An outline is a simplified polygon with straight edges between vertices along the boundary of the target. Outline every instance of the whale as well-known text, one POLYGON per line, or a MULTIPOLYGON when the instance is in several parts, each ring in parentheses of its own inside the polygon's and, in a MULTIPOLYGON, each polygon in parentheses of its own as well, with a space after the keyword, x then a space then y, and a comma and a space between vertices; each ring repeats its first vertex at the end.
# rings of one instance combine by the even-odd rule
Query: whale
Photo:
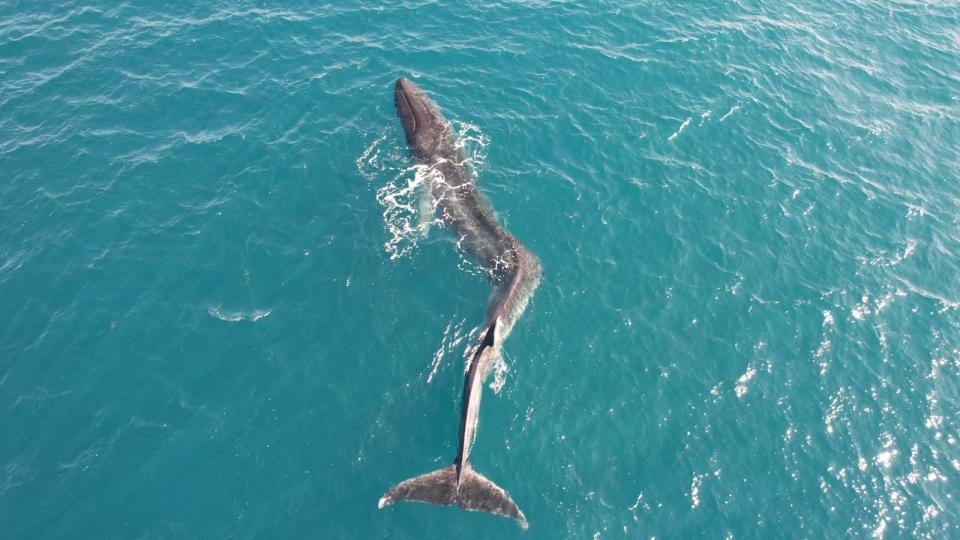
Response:
POLYGON ((438 219, 457 236, 457 245, 482 267, 492 286, 484 321, 477 340, 466 356, 470 359, 465 372, 458 436, 458 452, 451 465, 403 481, 390 488, 379 500, 379 509, 399 501, 415 501, 443 505, 456 505, 466 510, 487 512, 514 519, 525 530, 528 526, 525 516, 508 492, 475 470, 470 461, 472 447, 476 437, 483 385, 492 365, 499 361, 503 344, 544 276, 540 260, 513 235, 498 223, 491 205, 476 185, 476 174, 460 147, 449 122, 445 119, 436 103, 414 82, 402 77, 396 80, 394 91, 395 108, 403 128, 407 145, 422 174, 421 197, 430 198, 421 208, 432 208, 438 219))

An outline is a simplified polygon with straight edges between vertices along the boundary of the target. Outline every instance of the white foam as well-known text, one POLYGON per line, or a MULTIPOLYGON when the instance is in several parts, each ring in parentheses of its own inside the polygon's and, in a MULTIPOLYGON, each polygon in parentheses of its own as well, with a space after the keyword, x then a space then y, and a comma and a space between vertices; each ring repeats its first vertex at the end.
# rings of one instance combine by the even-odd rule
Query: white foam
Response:
POLYGON ((691 508, 695 509, 699 506, 700 502, 700 487, 702 483, 702 477, 699 475, 693 475, 691 483, 691 508))
POLYGON ((482 169, 486 162, 487 153, 487 149, 489 145, 489 138, 482 132, 478 126, 467 122, 457 121, 453 121, 450 126, 457 135, 456 147, 461 150, 467 162, 476 170, 482 169))
POLYGON ((509 368, 507 364, 504 360, 502 350, 494 356, 492 367, 493 371, 493 377, 489 385, 493 392, 499 394, 506 383, 506 375, 509 371, 509 368))
POLYGON ((748 383, 756 375, 756 369, 750 365, 744 374, 738 378, 735 388, 735 393, 738 398, 742 398, 748 391, 748 383))
POLYGON ((822 310, 823 317, 822 328, 823 333, 821 341, 817 349, 814 354, 814 358, 819 359, 820 375, 825 376, 830 364, 823 358, 829 351, 832 345, 831 336, 835 323, 833 313, 829 310, 822 310))
POLYGON ((724 121, 733 114, 741 108, 741 105, 737 105, 733 107, 718 120, 719 122, 723 122, 724 121))
POLYGON ((870 314, 869 304, 868 306, 869 298, 866 294, 861 297, 861 302, 855 306, 851 311, 851 315, 854 319, 859 321, 864 319, 868 315, 870 314))
POLYGON ((269 309, 265 310, 255 310, 247 312, 240 311, 234 312, 221 310, 221 307, 212 307, 207 310, 210 315, 220 320, 228 322, 240 322, 246 320, 250 322, 255 322, 268 316, 273 312, 269 309))
POLYGON ((422 229, 414 201, 420 187, 424 182, 426 174, 432 174, 431 170, 425 167, 414 167, 395 176, 393 181, 389 182, 377 190, 376 197, 379 204, 384 208, 383 213, 384 224, 390 237, 384 244, 384 248, 392 260, 398 259, 411 251, 416 245, 422 229))
POLYGON ((889 468, 892 464, 893 458, 897 455, 893 452, 887 451, 883 451, 876 455, 874 460, 876 464, 885 468, 889 468))
POLYGON ((688 117, 681 125, 678 130, 668 137, 668 141, 672 141, 676 139, 684 130, 690 123, 693 117, 688 117))
MULTIPOLYGON (((407 149, 385 131, 379 134, 361 153, 356 160, 358 171, 370 181, 378 181, 385 177, 390 179, 376 191, 376 200, 383 208, 384 225, 390 238, 383 245, 391 260, 396 260, 412 252, 420 239, 427 235, 432 225, 442 226, 443 220, 434 215, 435 206, 431 193, 423 192, 444 181, 442 174, 434 168, 412 164, 407 149)), ((456 145, 462 152, 466 161, 476 170, 484 164, 489 140, 477 126, 464 122, 452 122, 451 127, 457 137, 456 145)))

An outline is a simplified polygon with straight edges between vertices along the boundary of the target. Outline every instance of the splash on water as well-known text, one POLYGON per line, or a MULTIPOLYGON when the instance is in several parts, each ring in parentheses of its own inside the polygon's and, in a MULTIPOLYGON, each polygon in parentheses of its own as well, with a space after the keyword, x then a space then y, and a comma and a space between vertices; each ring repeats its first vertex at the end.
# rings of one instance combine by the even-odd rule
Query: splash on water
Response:
MULTIPOLYGON (((358 171, 372 183, 388 179, 376 192, 376 199, 383 209, 384 226, 389 236, 383 246, 392 261, 412 253, 420 240, 425 237, 434 225, 442 227, 443 221, 436 215, 434 202, 430 186, 444 182, 441 172, 430 167, 414 164, 405 146, 385 131, 377 136, 362 152, 355 161, 358 171)), ((453 121, 450 126, 457 138, 456 147, 465 155, 465 162, 476 171, 484 166, 490 139, 475 125, 465 122, 453 121)))
POLYGON ((478 126, 467 122, 459 121, 453 121, 451 124, 452 129, 457 135, 456 147, 461 151, 470 165, 478 173, 483 169, 486 163, 487 151, 489 144, 489 138, 482 132, 478 126))
POLYGON ((489 384, 494 393, 499 394, 503 388, 506 382, 506 376, 509 371, 509 367, 507 363, 504 359, 504 354, 502 350, 495 356, 490 369, 493 371, 492 379, 489 384))

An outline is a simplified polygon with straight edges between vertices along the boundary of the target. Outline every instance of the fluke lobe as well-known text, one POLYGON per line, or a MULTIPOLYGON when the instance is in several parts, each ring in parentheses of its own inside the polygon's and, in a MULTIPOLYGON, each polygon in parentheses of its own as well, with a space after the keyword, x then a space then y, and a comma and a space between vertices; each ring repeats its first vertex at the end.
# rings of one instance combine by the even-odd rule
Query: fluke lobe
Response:
POLYGON ((458 244, 475 258, 487 272, 493 287, 484 325, 465 376, 460 424, 458 453, 452 464, 444 468, 406 480, 389 489, 379 501, 380 508, 401 500, 421 501, 441 505, 456 504, 467 510, 489 512, 515 519, 524 529, 528 527, 524 515, 507 492, 472 468, 469 459, 476 432, 483 383, 490 367, 499 357, 501 346, 525 308, 542 277, 542 270, 538 258, 506 230, 498 225, 488 202, 476 186, 474 173, 459 148, 449 123, 432 100, 414 83, 402 77, 395 84, 395 105, 404 129, 408 146, 418 164, 429 169, 423 176, 421 209, 436 208, 443 222, 451 227, 458 237, 458 244))

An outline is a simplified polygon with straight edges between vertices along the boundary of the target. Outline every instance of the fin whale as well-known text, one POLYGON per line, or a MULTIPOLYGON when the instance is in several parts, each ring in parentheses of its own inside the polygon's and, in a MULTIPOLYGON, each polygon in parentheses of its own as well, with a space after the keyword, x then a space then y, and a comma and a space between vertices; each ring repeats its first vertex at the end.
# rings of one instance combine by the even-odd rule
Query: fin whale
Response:
POLYGON ((538 258, 505 229, 498 225, 490 205, 475 183, 475 174, 460 150, 449 123, 432 100, 414 83, 402 77, 396 81, 394 96, 396 109, 404 129, 408 147, 417 163, 429 169, 424 181, 423 194, 432 197, 441 219, 457 234, 459 246, 475 258, 486 271, 493 286, 493 291, 479 339, 472 351, 465 377, 458 437, 458 453, 451 465, 404 481, 390 488, 379 501, 380 508, 401 500, 418 501, 441 505, 457 505, 470 511, 483 511, 515 519, 524 530, 528 526, 524 514, 506 491, 473 469, 469 459, 477 428, 483 383, 490 367, 499 356, 501 347, 542 278, 542 269, 538 258))

